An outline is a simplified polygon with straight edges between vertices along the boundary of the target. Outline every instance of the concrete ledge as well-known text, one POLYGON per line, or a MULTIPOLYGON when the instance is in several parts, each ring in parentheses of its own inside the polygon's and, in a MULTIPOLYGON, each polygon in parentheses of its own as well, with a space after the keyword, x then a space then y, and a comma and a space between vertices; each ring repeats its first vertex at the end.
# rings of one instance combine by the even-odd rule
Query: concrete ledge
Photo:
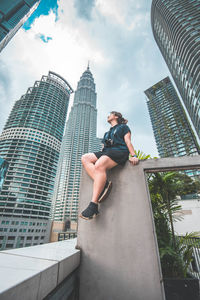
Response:
POLYGON ((80 250, 75 249, 77 238, 68 240, 40 245, 3 251, 0 252, 0 300, 19 300, 26 299, 31 300, 42 299, 48 295, 53 290, 71 273, 80 265, 80 250))
POLYGON ((144 171, 149 172, 157 172, 162 171, 162 172, 166 171, 181 170, 200 169, 200 155, 197 155, 193 156, 173 157, 154 159, 141 160, 140 163, 144 171))

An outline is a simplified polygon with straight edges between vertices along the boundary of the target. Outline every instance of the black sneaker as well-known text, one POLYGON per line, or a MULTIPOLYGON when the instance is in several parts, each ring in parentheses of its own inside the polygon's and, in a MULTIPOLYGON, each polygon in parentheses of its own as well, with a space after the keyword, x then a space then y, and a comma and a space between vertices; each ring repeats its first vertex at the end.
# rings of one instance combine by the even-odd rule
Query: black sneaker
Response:
POLYGON ((98 204, 94 203, 95 202, 90 202, 87 208, 83 211, 82 212, 79 216, 80 217, 87 220, 93 219, 95 217, 99 214, 98 208, 98 204))
POLYGON ((98 201, 99 203, 106 199, 106 198, 109 194, 111 190, 112 186, 112 182, 107 180, 106 179, 106 183, 103 190, 100 195, 98 199, 98 201))

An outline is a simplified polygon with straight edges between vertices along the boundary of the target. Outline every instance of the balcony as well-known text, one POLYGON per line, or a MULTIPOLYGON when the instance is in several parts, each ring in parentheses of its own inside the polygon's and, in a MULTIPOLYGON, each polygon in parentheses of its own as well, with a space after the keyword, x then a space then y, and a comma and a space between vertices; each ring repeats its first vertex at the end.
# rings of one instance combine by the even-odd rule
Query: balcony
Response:
MULTIPOLYGON (((140 161, 139 165, 133 166, 128 161, 124 167, 118 166, 109 172, 109 177, 113 183, 113 187, 108 199, 99 206, 100 215, 95 219, 88 221, 79 218, 77 239, 68 240, 36 246, 3 251, 0 252, 0 300, 13 300, 23 299, 32 300, 40 299, 73 300, 161 300, 165 299, 160 262, 147 181, 145 173, 163 171, 195 169, 200 169, 200 156, 187 156, 140 161)), ((79 213, 87 207, 92 195, 92 181, 83 170, 79 213)))

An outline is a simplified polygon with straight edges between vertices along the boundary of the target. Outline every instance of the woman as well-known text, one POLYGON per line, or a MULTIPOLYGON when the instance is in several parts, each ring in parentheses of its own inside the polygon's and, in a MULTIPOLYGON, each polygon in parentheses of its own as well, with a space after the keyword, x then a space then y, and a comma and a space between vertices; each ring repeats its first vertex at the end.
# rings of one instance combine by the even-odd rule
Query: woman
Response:
POLYGON ((84 167, 89 176, 94 180, 93 189, 93 194, 92 199, 88 206, 79 216, 87 220, 89 220, 95 217, 99 214, 98 208, 98 204, 106 198, 111 190, 112 182, 107 180, 106 171, 118 165, 124 165, 128 159, 133 165, 140 163, 138 159, 131 142, 131 133, 130 129, 126 124, 128 121, 122 117, 122 114, 118 112, 112 111, 107 119, 111 126, 110 130, 104 134, 102 142, 104 145, 102 151, 91 153, 84 154, 81 159, 84 167))

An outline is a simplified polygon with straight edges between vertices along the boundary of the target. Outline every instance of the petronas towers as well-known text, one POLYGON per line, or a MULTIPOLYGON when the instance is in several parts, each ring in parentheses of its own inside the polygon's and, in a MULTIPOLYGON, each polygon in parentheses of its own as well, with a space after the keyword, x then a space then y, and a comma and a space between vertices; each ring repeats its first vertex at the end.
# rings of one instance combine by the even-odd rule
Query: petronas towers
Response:
POLYGON ((67 80, 50 70, 48 76, 42 76, 40 81, 36 81, 33 87, 28 88, 27 93, 15 102, 0 138, 0 151, 1 161, 5 161, 7 173, 4 169, 4 179, 1 183, 0 198, 0 232, 4 232, 1 236, 0 250, 36 245, 48 242, 50 233, 52 229, 52 219, 54 220, 53 225, 69 223, 71 227, 77 227, 80 179, 82 170, 81 158, 82 154, 100 150, 100 141, 96 136, 96 130, 97 116, 95 83, 89 67, 82 75, 75 93, 74 102, 66 125, 64 138, 63 135, 70 96, 74 92, 67 80))
POLYGON ((90 152, 99 151, 100 149, 100 144, 99 140, 96 136, 97 110, 96 107, 96 94, 93 76, 88 66, 86 71, 82 75, 78 84, 76 92, 75 90, 74 102, 66 126, 65 134, 63 140, 59 162, 54 191, 52 216, 55 221, 61 221, 69 220, 76 223, 77 221, 80 179, 82 169, 81 158, 82 154, 90 152))

